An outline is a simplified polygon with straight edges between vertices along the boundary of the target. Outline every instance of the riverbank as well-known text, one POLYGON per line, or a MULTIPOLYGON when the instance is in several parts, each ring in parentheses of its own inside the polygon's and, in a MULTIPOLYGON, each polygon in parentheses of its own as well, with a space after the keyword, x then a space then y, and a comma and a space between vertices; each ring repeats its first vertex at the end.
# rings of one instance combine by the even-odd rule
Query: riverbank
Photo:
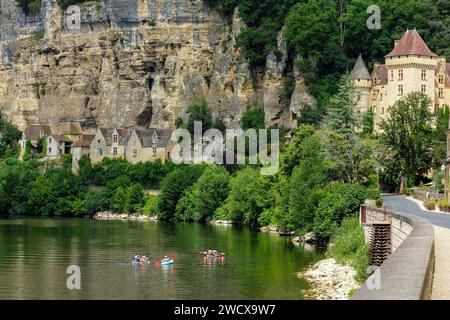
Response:
POLYGON ((354 278, 356 274, 356 270, 350 266, 339 265, 333 258, 328 258, 318 262, 305 271, 297 273, 297 276, 305 279, 310 284, 311 288, 305 291, 304 295, 306 299, 325 300, 345 300, 349 299, 351 293, 355 291, 360 286, 354 278))
POLYGON ((109 211, 104 211, 106 212, 99 212, 95 214, 92 218, 98 220, 119 220, 138 221, 156 221, 158 220, 156 216, 150 216, 139 214, 120 214, 109 211))

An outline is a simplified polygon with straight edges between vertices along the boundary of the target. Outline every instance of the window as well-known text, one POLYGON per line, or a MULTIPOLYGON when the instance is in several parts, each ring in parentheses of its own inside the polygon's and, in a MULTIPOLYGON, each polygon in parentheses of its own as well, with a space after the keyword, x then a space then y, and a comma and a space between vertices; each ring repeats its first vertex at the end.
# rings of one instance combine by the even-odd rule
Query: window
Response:
POLYGON ((403 85, 399 85, 398 88, 398 95, 401 96, 403 95, 403 85))
POLYGON ((63 149, 59 149, 59 154, 62 154, 63 153, 62 150, 63 149))
POLYGON ((97 141, 98 145, 99 144, 101 143, 99 138, 97 141))
POLYGON ((384 107, 382 107, 382 110, 381 114, 384 114, 384 107))
POLYGON ((48 153, 51 154, 52 153, 52 149, 50 146, 48 149, 48 153))
POLYGON ((113 147, 112 152, 113 155, 117 155, 117 147, 113 147))
POLYGON ((394 72, 395 71, 391 70, 391 79, 389 80, 393 81, 394 79, 394 72))
POLYGON ((444 83, 444 76, 443 75, 439 75, 439 83, 442 83, 440 84, 444 83))
POLYGON ((422 80, 426 80, 427 76, 427 71, 426 70, 422 70, 421 74, 421 78, 422 80))
POLYGON ((133 157, 137 157, 137 149, 133 149, 133 157))
POLYGON ((421 85, 421 93, 426 94, 426 85, 421 85))
POLYGON ((50 136, 49 139, 49 143, 52 143, 52 140, 50 136))
POLYGON ((118 142, 118 136, 117 135, 113 135, 113 142, 116 143, 118 142))
POLYGON ((154 134, 152 138, 152 143, 153 145, 157 144, 158 138, 156 134, 154 134))
POLYGON ((439 98, 443 98, 444 97, 444 93, 443 88, 439 88, 439 98))
POLYGON ((97 150, 97 155, 102 156, 102 149, 100 148, 98 149, 97 150))
POLYGON ((42 130, 40 130, 40 136, 41 138, 45 136, 45 132, 42 130))
POLYGON ((383 95, 384 94, 380 93, 380 97, 379 100, 382 101, 383 97, 383 95))
POLYGON ((157 148, 155 147, 152 148, 153 157, 156 157, 157 152, 157 148))
POLYGON ((398 80, 403 80, 403 70, 401 69, 399 70, 398 71, 398 80))

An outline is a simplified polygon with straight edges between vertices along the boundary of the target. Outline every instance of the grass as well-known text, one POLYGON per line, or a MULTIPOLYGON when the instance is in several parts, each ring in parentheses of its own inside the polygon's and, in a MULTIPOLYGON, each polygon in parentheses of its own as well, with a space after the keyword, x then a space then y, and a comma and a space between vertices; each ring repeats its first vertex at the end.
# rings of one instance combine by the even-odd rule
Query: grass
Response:
POLYGON ((368 277, 367 270, 369 259, 369 251, 366 243, 363 229, 359 224, 359 220, 357 216, 354 216, 343 219, 342 223, 333 236, 331 240, 332 245, 329 248, 327 254, 334 258, 340 264, 350 265, 355 269, 357 273, 355 277, 355 280, 362 284, 368 277))

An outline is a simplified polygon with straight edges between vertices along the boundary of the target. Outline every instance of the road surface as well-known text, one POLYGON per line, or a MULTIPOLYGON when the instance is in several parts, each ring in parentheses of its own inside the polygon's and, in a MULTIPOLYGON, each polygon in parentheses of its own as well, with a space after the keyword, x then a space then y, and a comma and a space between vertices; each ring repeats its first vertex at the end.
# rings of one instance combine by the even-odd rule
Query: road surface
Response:
POLYGON ((426 211, 421 209, 419 205, 415 202, 408 199, 404 196, 394 195, 396 196, 383 196, 384 205, 388 208, 393 210, 393 211, 406 213, 416 215, 426 219, 430 221, 433 225, 445 228, 450 229, 450 213, 438 213, 426 211))
POLYGON ((432 300, 450 300, 450 213, 437 213, 424 210, 415 201, 410 200, 403 196, 383 196, 384 205, 394 211, 417 215, 430 221, 434 225, 435 243, 435 265, 432 292, 432 300))

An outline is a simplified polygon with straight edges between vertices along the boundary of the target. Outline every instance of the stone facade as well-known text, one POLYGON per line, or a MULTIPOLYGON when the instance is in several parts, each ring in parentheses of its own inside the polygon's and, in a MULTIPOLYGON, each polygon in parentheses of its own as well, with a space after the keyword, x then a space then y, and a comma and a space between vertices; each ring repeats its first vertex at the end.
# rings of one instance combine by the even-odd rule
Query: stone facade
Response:
POLYGON ((90 158, 92 163, 97 163, 101 161, 104 157, 113 158, 125 158, 125 149, 128 142, 129 136, 129 130, 125 129, 119 129, 115 128, 113 129, 99 128, 90 146, 90 158))
POLYGON ((373 72, 370 76, 360 56, 351 74, 357 87, 361 89, 362 95, 358 108, 359 114, 372 110, 374 114, 374 123, 376 132, 380 130, 379 125, 382 120, 387 118, 389 114, 389 108, 397 101, 409 93, 418 91, 428 95, 431 100, 430 111, 434 113, 436 109, 446 106, 450 106, 450 65, 444 57, 439 57, 431 51, 415 29, 406 31, 402 38, 396 42, 392 52, 385 56, 385 65, 375 64, 373 72))
POLYGON ((152 129, 150 130, 134 130, 127 144, 125 155, 127 162, 134 163, 159 160, 163 163, 170 158, 170 153, 175 141, 171 140, 172 129, 152 129))

